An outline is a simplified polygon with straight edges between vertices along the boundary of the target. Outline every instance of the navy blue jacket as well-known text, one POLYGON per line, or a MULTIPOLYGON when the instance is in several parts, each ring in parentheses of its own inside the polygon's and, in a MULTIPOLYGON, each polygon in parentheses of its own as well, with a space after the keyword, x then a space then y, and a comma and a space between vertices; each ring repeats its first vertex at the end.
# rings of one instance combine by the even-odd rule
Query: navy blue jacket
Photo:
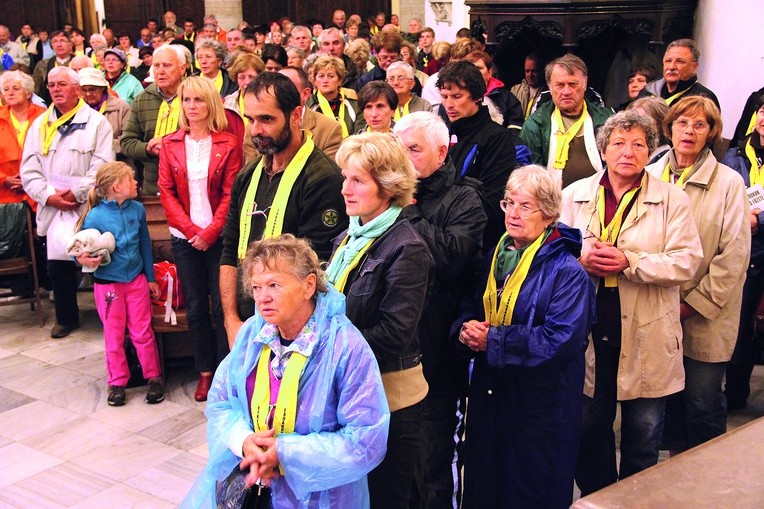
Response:
MULTIPOLYGON (((532 508, 567 508, 571 503, 582 413, 585 358, 588 336, 595 314, 595 288, 577 259, 581 248, 581 231, 559 224, 538 252, 522 285, 513 316, 513 325, 493 327, 489 329, 487 351, 476 354, 471 382, 465 446, 465 474, 463 507, 483 509, 505 507, 532 508)), ((470 301, 463 306, 461 315, 452 328, 452 337, 457 338, 462 323, 471 319, 485 320, 482 299, 490 269, 491 252, 486 259, 482 278, 470 301)))
MULTIPOLYGON (((746 188, 750 187, 750 172, 751 164, 745 154, 744 149, 746 143, 751 135, 749 134, 743 138, 739 145, 728 150, 721 162, 736 171, 743 177, 746 188)), ((758 213, 758 228, 756 233, 751 236, 751 252, 750 263, 757 266, 764 263, 764 212, 758 213)), ((753 134, 757 134, 755 130, 753 134)))

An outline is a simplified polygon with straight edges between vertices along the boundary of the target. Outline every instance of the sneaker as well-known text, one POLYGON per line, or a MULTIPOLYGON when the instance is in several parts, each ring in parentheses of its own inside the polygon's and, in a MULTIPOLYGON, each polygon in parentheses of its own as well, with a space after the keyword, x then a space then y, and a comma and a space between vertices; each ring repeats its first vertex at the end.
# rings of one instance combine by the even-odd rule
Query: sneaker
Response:
POLYGON ((156 404, 162 402, 164 399, 164 386, 161 377, 157 377, 148 379, 148 391, 146 397, 146 402, 149 404, 156 404))
POLYGON ((126 401, 126 397, 125 388, 118 386, 111 386, 110 384, 107 401, 110 406, 121 406, 125 405, 126 401))

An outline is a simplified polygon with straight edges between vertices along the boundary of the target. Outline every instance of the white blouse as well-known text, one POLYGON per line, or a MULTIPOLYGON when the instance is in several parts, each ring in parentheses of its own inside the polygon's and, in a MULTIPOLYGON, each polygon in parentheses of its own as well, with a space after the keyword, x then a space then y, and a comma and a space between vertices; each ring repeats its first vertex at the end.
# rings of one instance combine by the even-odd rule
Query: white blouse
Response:
MULTIPOLYGON (((198 141, 193 140, 188 134, 185 138, 186 160, 188 182, 190 201, 190 218, 195 225, 200 228, 206 228, 212 223, 213 215, 208 193, 208 170, 211 153, 212 143, 211 135, 198 141)), ((171 227, 170 231, 173 236, 186 239, 180 231, 171 227)))

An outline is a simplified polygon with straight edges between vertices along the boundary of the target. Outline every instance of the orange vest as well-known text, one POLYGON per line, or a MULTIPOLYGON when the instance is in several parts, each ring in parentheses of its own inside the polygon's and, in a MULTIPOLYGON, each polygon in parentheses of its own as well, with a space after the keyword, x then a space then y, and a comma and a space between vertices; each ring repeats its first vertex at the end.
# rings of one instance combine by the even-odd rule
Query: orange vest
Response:
MULTIPOLYGON (((0 203, 17 203, 23 201, 28 201, 34 210, 37 204, 27 195, 13 191, 5 187, 4 182, 6 177, 18 176, 22 157, 22 147, 19 146, 17 139, 16 132, 10 117, 10 109, 8 105, 4 105, 0 107, 0 203)), ((27 132, 28 133, 35 118, 45 112, 45 108, 34 104, 30 104, 28 114, 28 118, 29 126, 27 132)))

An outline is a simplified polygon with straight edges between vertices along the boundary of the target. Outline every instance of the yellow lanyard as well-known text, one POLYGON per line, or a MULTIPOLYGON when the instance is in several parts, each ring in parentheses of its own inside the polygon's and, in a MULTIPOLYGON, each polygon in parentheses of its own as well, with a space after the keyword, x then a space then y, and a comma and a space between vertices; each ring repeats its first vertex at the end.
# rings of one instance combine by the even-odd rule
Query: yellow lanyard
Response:
POLYGON ((219 70, 218 74, 217 75, 214 79, 214 85, 215 87, 218 91, 220 93, 222 92, 223 84, 223 80, 222 71, 219 70))
POLYGON ((59 127, 71 119, 86 103, 80 98, 78 102, 74 108, 51 123, 49 122, 54 108, 52 104, 48 109, 43 120, 40 125, 40 131, 43 142, 43 155, 47 156, 51 145, 59 127))
POLYGON ((93 63, 95 68, 100 69, 100 66, 97 59, 96 54, 94 51, 90 57, 92 62, 93 63))
MULTIPOLYGON (((108 100, 108 95, 107 96, 107 97, 102 104, 99 109, 99 113, 103 115, 105 113, 108 100)), ((106 93, 108 94, 108 92, 106 93)))
POLYGON ((570 144, 582 127, 588 114, 586 104, 584 101, 581 116, 567 131, 563 131, 565 128, 560 110, 555 107, 554 114, 558 129, 555 135, 557 144, 553 168, 563 170, 568 161, 570 144))
MULTIPOLYGON (((273 427, 277 435, 283 433, 294 433, 297 407, 297 396, 300 377, 307 360, 306 356, 293 351, 287 362, 277 398, 274 412, 273 427)), ((251 402, 251 409, 255 431, 265 431, 269 429, 268 420, 271 408, 270 401, 270 362, 271 350, 269 346, 263 345, 258 363, 253 394, 251 402)))
MULTIPOLYGON (((605 225, 605 187, 600 184, 598 192, 598 214, 600 222, 600 240, 607 243, 615 244, 621 229, 624 217, 625 210, 633 201, 644 182, 644 175, 639 186, 628 191, 623 195, 614 215, 609 224, 605 225)), ((605 279, 605 286, 609 288, 618 287, 617 276, 607 276, 605 279)))
MULTIPOLYGON (((373 243, 375 239, 371 239, 356 255, 346 269, 338 278, 334 285, 334 286, 340 293, 344 293, 344 289, 349 275, 355 268, 373 243)), ((338 252, 347 243, 349 236, 346 236, 343 240, 338 249, 338 252)))
POLYGON ((154 137, 162 137, 177 130, 180 112, 180 98, 176 95, 169 105, 167 101, 163 100, 158 112, 156 128, 155 127, 154 137))
MULTIPOLYGON (((284 171, 269 212, 267 215, 266 226, 262 236, 263 240, 281 235, 288 200, 295 182, 301 173, 308 158, 315 147, 311 133, 305 132, 305 141, 284 171)), ((264 158, 261 158, 253 174, 242 205, 240 216, 240 229, 237 255, 241 261, 245 258, 249 240, 252 222, 252 217, 255 212, 256 203, 255 199, 258 187, 262 174, 264 158)))
POLYGON ((755 152, 751 144, 750 137, 745 146, 745 153, 751 165, 749 176, 750 182, 750 186, 757 184, 764 186, 764 173, 763 168, 755 154, 755 152))
POLYGON ((669 106, 689 90, 689 86, 688 88, 669 97, 665 99, 666 104, 669 106))
POLYGON ((17 135, 17 140, 20 147, 23 148, 26 134, 29 124, 28 119, 22 122, 19 121, 15 116, 12 111, 9 110, 11 121, 13 126, 16 131, 17 135))
POLYGON ((406 116, 410 113, 409 108, 410 103, 411 99, 408 100, 403 106, 395 109, 394 118, 394 122, 398 122, 402 116, 406 116))
POLYGON ((340 98, 340 105, 337 118, 334 114, 328 101, 319 90, 316 94, 318 103, 322 113, 323 114, 328 117, 336 120, 340 123, 342 130, 342 135, 343 139, 348 137, 349 135, 347 126, 344 121, 345 109, 344 103, 345 99, 344 93, 340 90, 339 94, 340 98))
MULTIPOLYGON (((679 178, 675 181, 675 185, 681 188, 684 188, 684 183, 689 174, 689 173, 692 168, 692 164, 683 170, 679 178)), ((670 161, 666 166, 662 174, 661 179, 664 182, 671 183, 671 178, 670 161)))
POLYGON ((239 114, 242 119, 244 123, 245 129, 245 133, 248 129, 248 119, 245 117, 244 112, 244 95, 243 91, 240 91, 239 94, 238 100, 239 114))
POLYGON ((545 231, 525 250, 520 259, 517 266, 505 283, 500 301, 497 309, 495 300, 498 294, 495 275, 496 263, 499 251, 502 247, 507 236, 506 232, 500 239, 493 256, 486 289, 483 295, 483 303, 486 320, 493 326, 511 325, 514 310, 521 287, 527 277, 532 262, 547 236, 545 231))

